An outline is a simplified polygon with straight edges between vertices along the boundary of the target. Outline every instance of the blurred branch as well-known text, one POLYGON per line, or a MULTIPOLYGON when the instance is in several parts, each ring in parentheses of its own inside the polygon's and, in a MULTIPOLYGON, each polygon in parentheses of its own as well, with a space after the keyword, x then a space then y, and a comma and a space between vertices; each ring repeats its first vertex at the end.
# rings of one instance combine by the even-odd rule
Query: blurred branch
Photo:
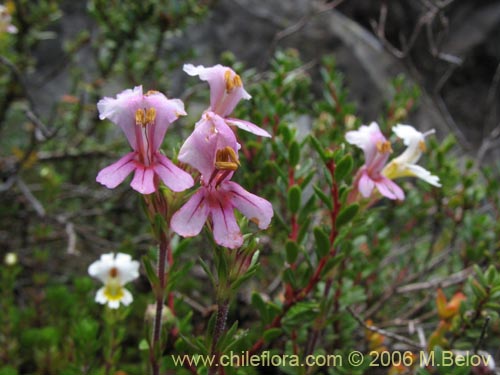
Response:
POLYGON ((31 191, 21 178, 18 176, 16 180, 18 186, 20 190, 23 195, 31 205, 39 217, 43 218, 46 214, 46 212, 43 206, 37 198, 33 195, 31 191))
MULTIPOLYGON (((344 2, 344 0, 336 0, 332 2, 324 1, 319 4, 316 9, 307 14, 302 17, 295 23, 277 32, 274 36, 268 48, 268 52, 262 61, 260 65, 267 65, 269 61, 269 57, 273 54, 278 44, 284 39, 296 33, 302 29, 314 18, 334 9, 344 2)), ((275 24, 281 25, 286 24, 283 20, 274 21, 275 24)))
POLYGON ((366 329, 397 341, 402 342, 416 349, 421 350, 425 348, 418 343, 414 342, 414 341, 407 338, 398 334, 388 331, 382 329, 375 326, 366 324, 362 317, 361 317, 353 311, 351 307, 347 306, 346 309, 358 323, 366 329))
POLYGON ((22 74, 16 66, 9 59, 4 56, 0 55, 0 63, 8 68, 14 76, 14 77, 19 84, 20 88, 22 89, 23 95, 27 100, 32 111, 32 112, 36 114, 36 109, 35 102, 30 93, 22 74))
POLYGON ((474 272, 472 267, 470 267, 455 273, 447 277, 437 279, 425 282, 421 282, 417 283, 404 285, 396 288, 395 292, 399 294, 416 292, 422 290, 438 288, 444 288, 461 283, 467 279, 469 275, 470 275, 474 272))

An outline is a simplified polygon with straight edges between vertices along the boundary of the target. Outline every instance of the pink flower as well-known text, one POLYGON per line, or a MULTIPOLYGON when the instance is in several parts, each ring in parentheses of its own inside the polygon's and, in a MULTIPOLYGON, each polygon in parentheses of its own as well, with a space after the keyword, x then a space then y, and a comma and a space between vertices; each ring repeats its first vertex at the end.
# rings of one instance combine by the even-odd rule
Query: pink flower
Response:
POLYGON ((230 179, 239 165, 237 153, 238 145, 233 132, 229 127, 219 125, 223 119, 209 112, 204 114, 191 136, 186 140, 179 153, 179 160, 189 164, 201 172, 201 186, 183 207, 173 215, 170 226, 178 234, 185 237, 190 237, 198 235, 207 219, 211 219, 214 238, 219 245, 234 249, 240 247, 244 241, 233 210, 237 209, 246 217, 257 224, 260 229, 265 229, 269 226, 273 213, 272 205, 266 200, 248 192, 230 179))
POLYGON ((196 66, 189 64, 185 64, 183 70, 188 74, 192 76, 199 76, 201 80, 208 82, 210 87, 210 107, 208 111, 223 118, 226 125, 233 125, 239 128, 257 135, 265 137, 272 137, 267 131, 250 122, 238 119, 228 117, 232 112, 241 99, 249 100, 251 97, 244 89, 240 76, 235 73, 232 69, 221 65, 217 65, 207 68, 203 66, 196 66))
POLYGON ((373 122, 369 126, 363 125, 356 131, 350 131, 346 133, 346 140, 351 144, 355 145, 363 150, 365 157, 365 165, 359 170, 356 178, 355 185, 363 197, 368 198, 372 193, 374 186, 384 196, 390 199, 404 200, 404 191, 391 180, 383 175, 382 171, 387 161, 392 150, 390 142, 386 139, 380 130, 377 123, 373 122))
POLYGON ((119 185, 131 172, 135 171, 131 184, 132 188, 142 194, 150 194, 156 191, 159 182, 158 177, 172 190, 178 192, 191 187, 195 183, 190 175, 176 166, 166 157, 159 150, 169 125, 181 115, 185 115, 183 102, 177 99, 167 99, 162 93, 155 91, 149 91, 143 95, 142 85, 132 89, 125 90, 114 98, 107 97, 99 101, 97 105, 101 119, 107 118, 120 127, 126 136, 133 151, 127 154, 115 163, 101 170, 98 175, 96 181, 111 189, 119 185))

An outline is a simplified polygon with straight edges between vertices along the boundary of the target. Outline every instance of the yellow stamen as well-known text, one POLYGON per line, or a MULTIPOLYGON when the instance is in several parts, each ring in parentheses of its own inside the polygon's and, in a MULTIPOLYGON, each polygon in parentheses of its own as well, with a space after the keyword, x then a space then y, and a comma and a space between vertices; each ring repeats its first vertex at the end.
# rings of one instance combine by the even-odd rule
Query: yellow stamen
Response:
POLYGON ((227 69, 224 75, 224 79, 226 84, 226 89, 227 93, 229 93, 233 90, 234 86, 234 83, 232 79, 231 78, 231 71, 227 69))
POLYGON ((233 83, 235 87, 240 87, 242 86, 242 82, 240 76, 236 74, 233 78, 233 83))
POLYGON ((242 82, 240 76, 236 74, 231 79, 232 71, 230 70, 226 70, 224 74, 224 78, 226 85, 226 92, 229 93, 236 87, 240 87, 242 86, 242 82))
POLYGON ((155 122, 156 116, 156 112, 155 108, 151 107, 152 108, 148 108, 146 112, 146 124, 152 124, 155 122))
POLYGON ((254 217, 249 220, 255 223, 255 224, 259 226, 260 222, 258 218, 254 217))
POLYGON ((420 150, 423 152, 426 152, 427 150, 426 144, 425 141, 420 141, 418 145, 420 150))
POLYGON ((157 94, 160 92, 155 90, 150 90, 148 91, 147 91, 145 95, 148 96, 152 95, 157 94))
POLYGON ((215 167, 219 170, 232 170, 232 171, 236 170, 240 164, 236 153, 232 147, 226 146, 225 148, 217 150, 216 155, 215 167))
POLYGON ((380 141, 378 143, 377 141, 376 147, 379 153, 392 153, 393 150, 389 141, 383 141, 385 142, 380 141))
POLYGON ((145 122, 146 116, 145 111, 142 109, 137 109, 135 113, 135 121, 137 126, 139 126, 143 127, 147 124, 145 122))

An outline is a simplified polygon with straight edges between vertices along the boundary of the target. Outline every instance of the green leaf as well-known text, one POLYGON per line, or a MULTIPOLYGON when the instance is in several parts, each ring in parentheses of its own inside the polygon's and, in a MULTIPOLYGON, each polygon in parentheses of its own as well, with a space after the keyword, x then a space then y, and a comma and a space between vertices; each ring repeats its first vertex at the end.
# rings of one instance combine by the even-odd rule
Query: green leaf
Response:
POLYGON ((353 160, 351 155, 345 155, 337 164, 335 170, 335 180, 338 182, 343 181, 346 176, 350 173, 353 167, 353 160))
POLYGON ((295 263, 296 260, 300 249, 298 244, 294 241, 288 240, 285 246, 286 252, 286 257, 287 263, 291 264, 295 263))
POLYGON ((283 334, 283 330, 280 328, 270 328, 263 333, 264 342, 267 343, 268 343, 276 339, 282 335, 283 334))
POLYGON ((323 257, 329 253, 330 247, 330 242, 327 234, 319 227, 315 227, 313 231, 316 243, 316 253, 319 259, 323 258, 323 257))
POLYGON ((211 281, 213 287, 216 288, 217 282, 216 284, 216 280, 213 274, 210 270, 209 266, 205 263, 203 259, 199 258, 198 260, 199 260, 201 266, 211 281))
POLYGON ((157 213, 156 213, 154 217, 154 228, 156 233, 159 238, 160 234, 165 232, 167 228, 167 224, 164 217, 161 214, 157 213))
POLYGON ((333 209, 333 202, 331 196, 326 195, 318 186, 314 185, 313 184, 313 188, 315 193, 322 202, 327 206, 330 211, 333 209))
POLYGON ((301 196, 302 192, 299 186, 298 185, 294 185, 289 189, 288 194, 288 207, 290 211, 294 214, 295 214, 299 211, 301 204, 301 196))
POLYGON ((159 281, 158 276, 154 267, 152 264, 151 259, 146 255, 144 255, 141 259, 146 272, 146 274, 153 288, 158 287, 159 285, 159 281))
POLYGON ((286 268, 283 273, 283 280, 288 283, 294 288, 298 287, 297 286, 297 283, 293 272, 290 268, 286 268))
POLYGON ((315 302, 300 302, 291 307, 283 319, 283 325, 290 326, 296 326, 302 324, 306 321, 311 321, 316 316, 319 311, 319 304, 315 302))
POLYGON ((295 167, 299 162, 300 158, 300 146, 298 142, 294 140, 291 144, 290 146, 289 153, 289 163, 291 167, 295 167))
POLYGON ((251 303, 259 312, 261 316, 261 320, 264 322, 268 321, 269 315, 266 304, 259 293, 258 292, 254 292, 251 297, 251 303))
POLYGON ((353 204, 348 206, 342 210, 340 212, 337 217, 336 222, 336 227, 337 229, 344 225, 348 223, 354 218, 357 213, 359 209, 359 205, 356 203, 353 204))
POLYGON ((310 135, 309 138, 311 141, 312 146, 313 146, 318 153, 324 164, 325 164, 328 162, 328 158, 325 151, 323 147, 317 138, 312 135, 310 135))
POLYGON ((225 347, 230 344, 232 339, 235 334, 238 327, 238 321, 235 321, 231 327, 224 333, 217 344, 217 347, 220 352, 224 352, 225 351, 225 347))

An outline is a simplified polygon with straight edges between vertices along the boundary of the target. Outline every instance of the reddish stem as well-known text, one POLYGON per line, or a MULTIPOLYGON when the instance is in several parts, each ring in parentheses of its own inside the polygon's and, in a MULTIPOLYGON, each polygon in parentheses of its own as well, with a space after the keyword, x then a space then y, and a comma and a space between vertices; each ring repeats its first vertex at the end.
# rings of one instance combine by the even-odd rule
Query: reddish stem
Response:
MULTIPOLYGON (((333 199, 333 208, 330 214, 331 224, 332 227, 329 239, 330 241, 330 249, 329 253, 322 257, 319 262, 314 273, 309 280, 307 286, 300 290, 294 291, 288 283, 286 287, 285 301, 282 312, 274 318, 270 325, 265 329, 278 328, 281 326, 281 321, 291 307, 300 301, 304 300, 321 279, 321 274, 329 259, 330 259, 336 255, 336 250, 333 245, 338 234, 336 227, 336 220, 341 207, 338 192, 338 187, 335 181, 335 169, 336 167, 334 161, 330 161, 326 166, 330 173, 332 178, 332 186, 330 191, 333 199)), ((264 339, 261 338, 257 340, 249 351, 250 354, 253 354, 260 350, 264 344, 264 339)), ((335 297, 340 296, 339 292, 338 290, 335 297)))

